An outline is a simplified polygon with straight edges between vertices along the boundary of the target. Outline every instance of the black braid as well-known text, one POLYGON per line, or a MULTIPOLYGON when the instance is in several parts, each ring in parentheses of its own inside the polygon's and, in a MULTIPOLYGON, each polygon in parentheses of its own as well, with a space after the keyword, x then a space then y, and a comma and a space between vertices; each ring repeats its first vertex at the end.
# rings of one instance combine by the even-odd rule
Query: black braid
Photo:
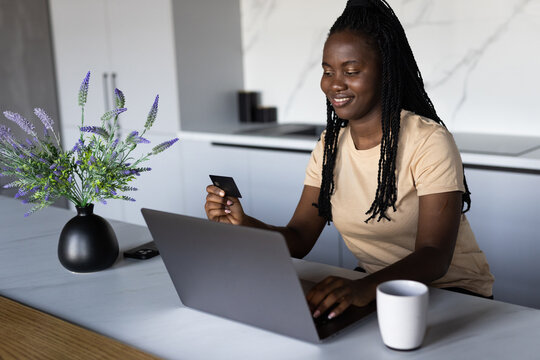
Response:
MULTIPOLYGON (((341 31, 350 30, 366 35, 377 43, 382 65, 382 92, 381 96, 382 116, 382 137, 375 199, 366 213, 369 217, 366 221, 377 218, 377 222, 384 218, 390 220, 387 214, 388 207, 396 211, 395 204, 397 199, 396 176, 396 160, 400 126, 401 110, 406 109, 439 123, 444 126, 424 88, 424 83, 403 28, 396 15, 385 0, 350 0, 345 10, 331 28, 328 36, 341 31)), ((319 215, 325 218, 328 222, 332 221, 330 198, 334 191, 334 170, 337 153, 337 142, 339 133, 342 127, 346 126, 347 121, 339 118, 327 99, 327 124, 325 137, 321 187, 318 202, 319 215)), ((465 192, 462 197, 462 213, 470 209, 470 193, 464 177, 465 192)))

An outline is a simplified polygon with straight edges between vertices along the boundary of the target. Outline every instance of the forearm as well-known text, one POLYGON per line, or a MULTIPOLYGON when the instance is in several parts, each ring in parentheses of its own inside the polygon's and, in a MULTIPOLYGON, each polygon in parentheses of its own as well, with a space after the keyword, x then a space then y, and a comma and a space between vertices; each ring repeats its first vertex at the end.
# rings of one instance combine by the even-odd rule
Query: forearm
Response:
POLYGON ((375 298, 377 285, 383 282, 398 279, 405 279, 418 281, 428 285, 446 274, 450 263, 448 255, 436 248, 432 247, 424 247, 414 252, 397 262, 381 270, 369 275, 358 281, 370 294, 373 300, 375 298))
POLYGON ((267 224, 257 219, 247 215, 245 215, 244 219, 241 225, 246 226, 268 230, 280 232, 284 237, 292 257, 298 258, 302 258, 307 255, 313 246, 315 241, 308 241, 302 237, 300 233, 294 229, 290 227, 286 226, 275 226, 267 224))

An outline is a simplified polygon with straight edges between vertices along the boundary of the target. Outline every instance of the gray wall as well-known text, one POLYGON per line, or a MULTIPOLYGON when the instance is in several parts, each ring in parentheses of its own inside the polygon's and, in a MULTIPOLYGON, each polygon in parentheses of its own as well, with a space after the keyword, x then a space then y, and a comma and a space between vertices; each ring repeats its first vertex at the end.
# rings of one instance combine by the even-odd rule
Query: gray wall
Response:
MULTIPOLYGON (((37 129, 42 130, 41 122, 33 116, 33 108, 42 107, 55 121, 55 129, 59 131, 58 105, 57 101, 55 77, 51 41, 48 7, 48 0, 0 0, 0 112, 8 110, 20 113, 35 124, 37 129)), ((18 138, 24 138, 24 132, 19 129, 17 125, 0 115, 0 124, 9 126, 18 138)), ((13 189, 7 190, 0 187, 0 194, 7 195, 14 194, 13 189)), ((5 177, 0 177, 0 184, 5 184, 11 180, 5 177)), ((61 201, 63 207, 65 202, 61 201)))
POLYGON ((239 0, 208 0, 186 1, 173 0, 173 7, 174 25, 177 60, 181 130, 209 130, 219 128, 225 128, 229 125, 237 123, 237 112, 236 91, 243 89, 243 71, 240 8, 239 0))

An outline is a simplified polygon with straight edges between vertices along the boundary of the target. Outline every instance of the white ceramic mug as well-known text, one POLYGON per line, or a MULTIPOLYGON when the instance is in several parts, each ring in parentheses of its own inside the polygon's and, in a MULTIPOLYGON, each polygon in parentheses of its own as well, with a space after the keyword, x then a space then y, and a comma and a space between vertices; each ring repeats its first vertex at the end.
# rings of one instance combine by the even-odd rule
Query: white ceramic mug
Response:
POLYGON ((376 303, 377 301, 377 314, 380 331, 384 344, 390 348, 398 350, 411 350, 420 347, 425 334, 427 317, 427 313, 429 292, 427 286, 417 281, 405 280, 395 280, 381 283, 377 288, 376 303))

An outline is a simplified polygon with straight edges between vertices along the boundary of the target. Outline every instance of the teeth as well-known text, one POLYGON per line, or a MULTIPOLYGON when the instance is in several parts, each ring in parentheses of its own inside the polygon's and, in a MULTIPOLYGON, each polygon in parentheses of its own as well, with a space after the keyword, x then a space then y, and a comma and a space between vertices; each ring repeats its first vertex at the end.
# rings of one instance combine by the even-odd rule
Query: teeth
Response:
POLYGON ((343 98, 335 99, 334 97, 334 102, 338 104, 342 104, 350 100, 352 98, 343 98))

